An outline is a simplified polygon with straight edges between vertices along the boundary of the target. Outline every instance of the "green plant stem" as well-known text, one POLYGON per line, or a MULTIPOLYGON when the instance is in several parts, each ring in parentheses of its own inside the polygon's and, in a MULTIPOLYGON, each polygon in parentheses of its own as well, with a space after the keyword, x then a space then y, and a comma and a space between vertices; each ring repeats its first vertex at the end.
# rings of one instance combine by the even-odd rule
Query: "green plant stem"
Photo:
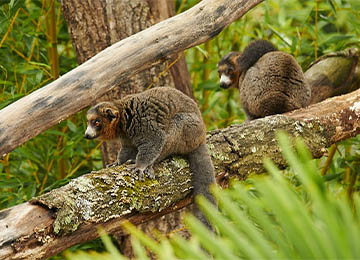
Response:
POLYGON ((355 171, 350 171, 351 175, 350 173, 350 184, 347 190, 347 194, 349 199, 352 204, 353 202, 353 195, 355 190, 355 186, 357 178, 357 172, 355 171))
POLYGON ((57 49, 57 34, 56 21, 55 4, 55 0, 51 0, 50 3, 50 9, 48 14, 47 17, 48 23, 47 21, 48 27, 48 40, 51 45, 50 50, 50 54, 53 78, 55 79, 59 77, 59 59, 57 49))
MULTIPOLYGON (((345 167, 344 176, 344 181, 346 184, 350 182, 350 180, 351 168, 348 166, 345 167)), ((346 145, 345 148, 345 158, 349 158, 347 157, 349 156, 351 151, 352 145, 346 145)))
POLYGON ((19 8, 14 16, 11 20, 10 24, 7 31, 0 42, 0 48, 1 48, 4 42, 5 42, 9 35, 12 30, 12 28, 16 19, 17 19, 17 17, 21 9, 19 8))
POLYGON ((316 4, 315 9, 315 23, 314 28, 315 32, 314 49, 314 54, 315 60, 317 59, 318 55, 317 56, 318 42, 318 14, 319 4, 319 0, 315 0, 316 4))
MULTIPOLYGON (((210 41, 207 41, 204 46, 207 53, 209 54, 208 57, 204 57, 204 67, 205 65, 203 72, 203 82, 205 82, 209 80, 211 71, 209 67, 210 62, 209 61, 210 57, 211 47, 210 41)), ((203 98, 204 102, 203 103, 202 110, 203 112, 208 110, 209 106, 209 102, 211 91, 209 90, 204 90, 203 93, 203 98)), ((206 124, 208 121, 208 116, 205 116, 204 120, 206 124)))
MULTIPOLYGON (((50 46, 48 51, 49 53, 49 58, 51 65, 51 72, 53 80, 59 78, 59 58, 57 50, 57 36, 56 19, 55 4, 55 0, 50 0, 49 3, 50 4, 48 7, 49 9, 46 14, 46 20, 47 36, 48 42, 50 46)), ((59 166, 58 170, 59 170, 58 178, 61 179, 65 178, 67 170, 66 163, 63 157, 63 152, 60 152, 59 155, 58 166, 59 166)), ((58 148, 57 146, 58 151, 63 151, 64 143, 63 137, 59 136, 58 139, 58 148)), ((59 131, 63 131, 60 128, 59 131)))
POLYGON ((332 160, 334 156, 337 149, 337 144, 333 144, 330 148, 329 150, 329 154, 325 163, 321 171, 321 175, 323 176, 326 175, 327 172, 330 166, 332 160))

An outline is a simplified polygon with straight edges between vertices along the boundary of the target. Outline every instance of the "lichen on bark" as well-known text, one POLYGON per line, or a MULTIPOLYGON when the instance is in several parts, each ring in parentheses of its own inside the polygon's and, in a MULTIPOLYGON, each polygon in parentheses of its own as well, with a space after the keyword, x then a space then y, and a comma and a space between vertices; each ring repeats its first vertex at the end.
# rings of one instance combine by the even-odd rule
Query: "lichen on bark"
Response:
POLYGON ((53 225, 54 233, 59 234, 67 234, 76 230, 80 224, 87 222, 97 223, 103 222, 135 212, 153 212, 160 211, 175 202, 183 198, 190 193, 192 189, 188 163, 183 159, 179 157, 175 157, 164 161, 154 167, 156 174, 156 179, 145 178, 145 181, 139 181, 138 177, 133 175, 127 165, 123 165, 104 169, 87 174, 73 180, 68 184, 60 188, 52 190, 48 193, 31 200, 31 203, 41 204, 56 211, 56 218, 53 225))
POLYGON ((269 158, 281 167, 285 167, 286 163, 282 156, 276 140, 276 132, 281 129, 294 137, 301 136, 309 147, 315 157, 321 156, 325 151, 324 147, 330 146, 329 137, 336 131, 330 127, 323 125, 315 120, 307 121, 299 121, 283 115, 277 115, 243 123, 240 125, 234 125, 222 130, 216 130, 210 133, 208 140, 209 147, 213 160, 218 172, 227 172, 241 179, 245 179, 250 173, 264 173, 263 162, 265 157, 269 158))

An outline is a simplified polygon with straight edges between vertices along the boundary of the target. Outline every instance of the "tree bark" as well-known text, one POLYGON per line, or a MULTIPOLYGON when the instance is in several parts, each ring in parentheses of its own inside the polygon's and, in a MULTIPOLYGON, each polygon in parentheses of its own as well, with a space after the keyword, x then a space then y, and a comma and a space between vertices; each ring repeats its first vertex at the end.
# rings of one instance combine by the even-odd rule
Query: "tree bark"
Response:
POLYGON ((356 49, 346 49, 346 50, 322 56, 317 60, 312 63, 305 73, 305 77, 311 86, 312 91, 311 104, 317 103, 331 97, 351 92, 359 87, 360 73, 358 63, 359 58, 356 49))
MULTIPOLYGON (((0 259, 44 259, 80 242, 84 242, 97 237, 96 228, 100 226, 110 233, 121 231, 121 223, 126 220, 139 224, 184 207, 191 203, 191 176, 187 161, 180 157, 174 157, 165 160, 155 166, 156 179, 140 181, 129 172, 126 164, 90 173, 73 180, 68 184, 23 204, 0 212, 0 259)), ((275 140, 275 134, 278 129, 284 130, 294 137, 299 136, 303 137, 314 157, 322 156, 331 144, 360 133, 360 89, 349 94, 332 98, 306 108, 294 111, 285 115, 275 115, 222 129, 210 132, 207 139, 208 146, 215 166, 218 184, 226 188, 231 177, 245 179, 249 174, 265 172, 262 164, 265 157, 270 158, 281 167, 286 166, 275 140)))

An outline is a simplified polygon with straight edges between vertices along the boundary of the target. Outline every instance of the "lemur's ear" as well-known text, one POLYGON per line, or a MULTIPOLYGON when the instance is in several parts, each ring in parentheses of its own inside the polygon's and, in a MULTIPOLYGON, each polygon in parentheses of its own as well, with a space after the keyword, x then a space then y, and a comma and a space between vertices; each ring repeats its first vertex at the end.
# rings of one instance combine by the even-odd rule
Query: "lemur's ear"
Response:
POLYGON ((117 111, 113 111, 113 110, 109 108, 105 110, 107 111, 106 112, 107 116, 110 120, 111 121, 115 118, 116 118, 117 111))

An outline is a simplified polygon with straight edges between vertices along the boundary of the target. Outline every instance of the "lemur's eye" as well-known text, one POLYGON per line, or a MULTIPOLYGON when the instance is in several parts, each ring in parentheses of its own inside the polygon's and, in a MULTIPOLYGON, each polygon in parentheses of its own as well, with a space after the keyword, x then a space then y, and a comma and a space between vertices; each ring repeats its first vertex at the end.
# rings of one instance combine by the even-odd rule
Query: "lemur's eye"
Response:
POLYGON ((99 119, 94 119, 96 120, 92 120, 94 121, 92 122, 95 127, 96 127, 100 126, 101 122, 101 120, 99 119))
POLYGON ((234 73, 232 69, 228 69, 227 72, 228 75, 233 75, 233 73, 234 73))

